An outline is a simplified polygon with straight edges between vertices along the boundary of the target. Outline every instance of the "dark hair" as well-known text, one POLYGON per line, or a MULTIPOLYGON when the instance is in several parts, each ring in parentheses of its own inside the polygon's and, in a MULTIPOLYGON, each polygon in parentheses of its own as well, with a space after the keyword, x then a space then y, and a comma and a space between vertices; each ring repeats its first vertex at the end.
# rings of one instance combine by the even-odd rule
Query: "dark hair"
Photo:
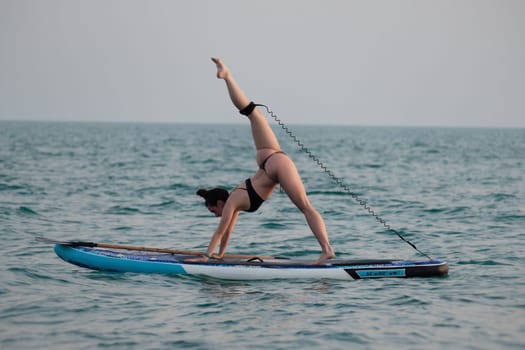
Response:
POLYGON ((215 189, 207 190, 203 189, 199 189, 196 194, 204 198, 205 200, 205 205, 208 206, 210 205, 215 206, 219 200, 221 200, 225 202, 228 198, 229 194, 225 189, 219 188, 213 188, 215 189))

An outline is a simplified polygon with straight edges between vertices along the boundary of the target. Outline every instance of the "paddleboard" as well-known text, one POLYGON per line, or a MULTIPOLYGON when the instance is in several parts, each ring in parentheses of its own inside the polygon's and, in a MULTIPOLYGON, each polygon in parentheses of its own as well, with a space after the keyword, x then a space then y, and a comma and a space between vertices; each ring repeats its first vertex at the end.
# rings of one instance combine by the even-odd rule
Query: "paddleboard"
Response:
POLYGON ((449 271, 447 262, 439 260, 420 260, 416 261, 392 259, 368 259, 352 260, 334 259, 323 265, 315 265, 313 260, 309 260, 265 257, 237 258, 211 259, 204 263, 187 262, 185 260, 195 256, 190 255, 128 249, 119 249, 72 245, 59 243, 54 246, 55 253, 66 262, 89 269, 113 272, 150 273, 176 275, 186 275, 203 276, 220 279, 235 280, 301 279, 323 279, 350 280, 382 278, 431 277, 446 275, 449 271))

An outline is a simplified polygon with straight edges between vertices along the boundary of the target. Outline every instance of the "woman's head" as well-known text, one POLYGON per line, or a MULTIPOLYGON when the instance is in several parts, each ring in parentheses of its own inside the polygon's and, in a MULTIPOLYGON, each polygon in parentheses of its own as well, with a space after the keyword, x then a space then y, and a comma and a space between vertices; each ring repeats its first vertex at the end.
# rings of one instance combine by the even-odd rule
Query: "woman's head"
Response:
POLYGON ((197 195, 198 195, 205 199, 205 204, 209 211, 213 213, 217 216, 222 216, 222 210, 227 199, 228 199, 229 193, 225 190, 221 188, 215 188, 210 190, 200 189, 197 191, 197 195))

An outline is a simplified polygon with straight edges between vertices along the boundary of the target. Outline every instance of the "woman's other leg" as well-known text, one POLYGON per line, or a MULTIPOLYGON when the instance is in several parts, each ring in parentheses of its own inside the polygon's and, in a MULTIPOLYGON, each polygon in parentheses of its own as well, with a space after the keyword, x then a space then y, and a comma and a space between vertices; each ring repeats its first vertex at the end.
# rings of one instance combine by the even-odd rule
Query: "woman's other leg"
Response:
POLYGON ((317 262, 321 264, 334 257, 335 255, 329 241, 324 221, 322 217, 309 201, 302 181, 292 160, 284 156, 272 160, 270 167, 274 168, 278 168, 277 172, 280 185, 287 194, 291 200, 304 215, 310 228, 320 245, 322 250, 322 254, 317 262))

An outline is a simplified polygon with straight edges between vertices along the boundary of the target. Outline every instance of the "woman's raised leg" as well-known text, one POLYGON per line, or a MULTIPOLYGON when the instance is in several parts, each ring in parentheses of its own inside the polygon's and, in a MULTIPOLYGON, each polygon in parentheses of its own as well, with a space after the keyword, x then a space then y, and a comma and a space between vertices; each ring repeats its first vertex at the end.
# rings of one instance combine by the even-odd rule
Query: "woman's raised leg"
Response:
MULTIPOLYGON (((254 143, 257 150, 265 149, 280 150, 280 146, 276 137, 265 118, 259 110, 255 108, 248 117, 250 121, 254 143)), ((212 61, 217 65, 217 78, 225 80, 231 100, 237 109, 241 110, 249 105, 250 101, 238 85, 226 65, 218 58, 212 58, 212 61)))

